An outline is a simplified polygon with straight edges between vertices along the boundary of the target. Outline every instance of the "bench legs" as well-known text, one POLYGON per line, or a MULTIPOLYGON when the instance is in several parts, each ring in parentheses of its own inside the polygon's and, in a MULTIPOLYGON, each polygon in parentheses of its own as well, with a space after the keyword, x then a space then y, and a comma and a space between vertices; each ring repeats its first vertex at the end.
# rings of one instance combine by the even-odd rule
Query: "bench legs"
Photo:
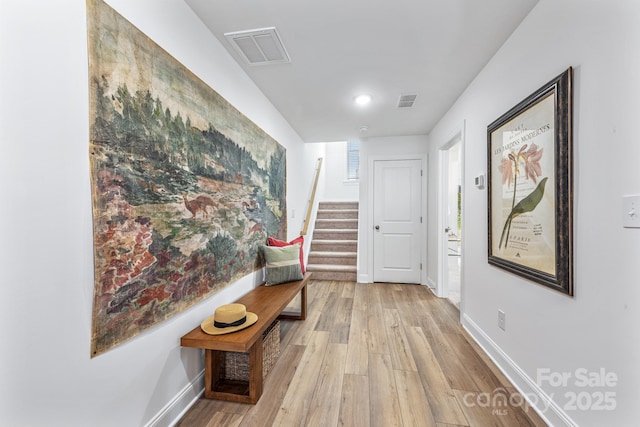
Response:
POLYGON ((206 398, 217 399, 243 403, 256 404, 262 394, 263 388, 263 341, 258 339, 249 351, 249 382, 225 380, 220 380, 221 364, 221 351, 213 350, 205 350, 205 390, 204 394, 206 398))
POLYGON ((263 392, 263 342, 260 338, 252 347, 249 352, 249 364, 250 368, 249 373, 249 403, 256 404, 263 392))
POLYGON ((286 314, 280 314, 277 319, 286 320, 306 320, 307 302, 307 287, 306 285, 300 290, 301 299, 301 303, 300 314, 298 315, 288 313, 286 314))

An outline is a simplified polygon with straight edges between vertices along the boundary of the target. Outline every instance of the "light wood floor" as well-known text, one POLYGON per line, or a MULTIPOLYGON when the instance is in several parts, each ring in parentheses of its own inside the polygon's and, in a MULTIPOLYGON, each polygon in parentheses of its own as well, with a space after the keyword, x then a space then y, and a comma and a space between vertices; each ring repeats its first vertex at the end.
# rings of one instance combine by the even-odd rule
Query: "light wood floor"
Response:
POLYGON ((426 287, 415 285, 387 284, 358 284, 350 282, 314 281, 309 286, 308 316, 306 321, 282 321, 281 326, 281 357, 265 380, 263 395, 257 405, 238 404, 201 398, 185 415, 177 425, 183 427, 244 426, 430 426, 441 427, 464 426, 543 426, 547 425, 524 402, 506 379, 460 327, 458 310, 447 300, 438 299, 426 287))

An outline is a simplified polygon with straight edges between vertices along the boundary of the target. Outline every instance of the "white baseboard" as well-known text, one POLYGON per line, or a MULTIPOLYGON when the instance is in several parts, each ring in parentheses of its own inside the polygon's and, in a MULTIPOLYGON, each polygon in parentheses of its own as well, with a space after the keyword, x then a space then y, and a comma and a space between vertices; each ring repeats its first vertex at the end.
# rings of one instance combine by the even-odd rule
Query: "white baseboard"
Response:
POLYGON ((369 279, 369 275, 365 273, 361 273, 363 274, 358 274, 357 282, 360 283, 371 283, 369 279))
POLYGON ((497 366, 527 401, 530 407, 534 409, 547 424, 552 427, 577 427, 577 425, 539 386, 535 381, 531 378, 471 319, 465 314, 462 315, 462 324, 465 329, 477 343, 493 361, 497 366))
POLYGON ((182 418, 187 411, 200 397, 204 391, 204 369, 188 384, 144 426, 147 427, 173 427, 182 418))

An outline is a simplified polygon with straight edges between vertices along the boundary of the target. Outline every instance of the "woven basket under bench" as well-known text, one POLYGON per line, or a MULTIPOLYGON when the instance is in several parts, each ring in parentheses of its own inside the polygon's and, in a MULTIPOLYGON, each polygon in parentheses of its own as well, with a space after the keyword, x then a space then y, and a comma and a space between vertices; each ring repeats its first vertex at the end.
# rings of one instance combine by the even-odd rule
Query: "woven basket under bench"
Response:
MULTIPOLYGON (((236 352, 221 352, 221 356, 222 360, 220 374, 220 379, 239 381, 249 381, 249 354, 236 352)), ((263 344, 263 379, 275 364, 280 354, 280 323, 277 319, 265 330, 262 336, 263 344)))

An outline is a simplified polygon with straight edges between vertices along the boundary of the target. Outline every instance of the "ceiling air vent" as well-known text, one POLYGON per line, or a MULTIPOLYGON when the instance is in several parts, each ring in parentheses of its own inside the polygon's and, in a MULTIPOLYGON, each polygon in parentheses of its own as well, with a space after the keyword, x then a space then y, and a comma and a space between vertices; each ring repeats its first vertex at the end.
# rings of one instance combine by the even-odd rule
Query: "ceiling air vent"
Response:
POLYGON ((259 65, 277 63, 286 63, 291 62, 284 46, 274 26, 260 29, 242 31, 226 33, 224 35, 245 60, 251 65, 259 65))
POLYGON ((397 107, 400 108, 409 108, 413 107, 414 104, 417 97, 417 94, 405 94, 400 96, 397 107))

